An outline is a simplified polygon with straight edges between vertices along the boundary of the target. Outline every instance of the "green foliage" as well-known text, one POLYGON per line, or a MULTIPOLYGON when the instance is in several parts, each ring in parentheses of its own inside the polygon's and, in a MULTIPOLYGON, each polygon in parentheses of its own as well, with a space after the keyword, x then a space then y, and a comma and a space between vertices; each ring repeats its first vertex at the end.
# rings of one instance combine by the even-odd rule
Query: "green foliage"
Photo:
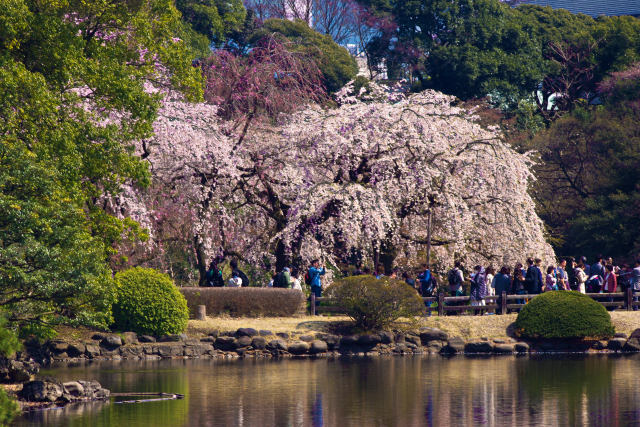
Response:
POLYGON ((640 250, 640 238, 634 231, 640 227, 640 139, 637 125, 640 115, 635 103, 639 92, 634 95, 632 88, 637 85, 637 80, 621 81, 619 85, 620 93, 614 89, 604 106, 578 109, 554 122, 549 129, 537 135, 530 147, 540 152, 542 162, 535 167, 539 178, 534 187, 535 196, 539 203, 539 211, 554 236, 560 238, 561 244, 556 247, 560 253, 583 253, 591 257, 599 253, 606 253, 612 256, 627 256, 640 250))
POLYGON ((611 337, 614 333, 614 328, 611 322, 610 315, 604 307, 586 295, 573 291, 555 291, 545 293, 536 297, 524 307, 518 315, 515 324, 516 331, 522 336, 530 338, 539 339, 594 338, 598 339, 611 337))
POLYGON ((133 331, 140 334, 158 335, 181 333, 185 330, 189 316, 186 300, 168 276, 155 270, 137 267, 116 274, 117 290, 117 299, 113 306, 114 327, 122 331, 133 331))
POLYGON ((145 232, 131 219, 119 219, 104 211, 105 198, 116 195, 124 181, 147 185, 150 179, 146 164, 134 155, 132 142, 150 136, 161 97, 146 90, 144 86, 152 81, 181 90, 189 99, 202 99, 202 77, 192 66, 188 46, 173 37, 180 32, 180 16, 170 0, 144 0, 133 2, 103 2, 14 0, 6 3, 0 11, 0 202, 0 281, 3 287, 0 303, 11 322, 46 333, 47 327, 61 322, 106 327, 111 319, 110 308, 114 295, 113 282, 107 262, 115 243, 123 238, 144 238, 145 232))
POLYGON ((14 400, 10 398, 4 390, 0 388, 0 427, 6 426, 10 425, 11 421, 20 413, 18 404, 14 400))
POLYGON ((254 42, 269 34, 276 33, 289 40, 288 49, 308 55, 315 60, 323 76, 325 86, 329 92, 336 92, 357 75, 358 68, 355 60, 346 49, 335 43, 330 36, 319 33, 310 28, 303 20, 292 21, 280 19, 270 19, 264 22, 264 26, 253 34, 252 38, 254 42))
POLYGON ((390 279, 386 277, 379 280, 372 276, 353 276, 336 281, 328 288, 326 294, 336 300, 336 304, 346 310, 347 315, 355 321, 355 326, 366 331, 379 330, 387 327, 399 318, 412 318, 423 313, 425 308, 424 303, 415 290, 406 285, 403 281, 390 279))
POLYGON ((177 0, 175 4, 177 9, 181 12, 183 21, 186 24, 183 28, 185 40, 199 56, 206 56, 210 50, 209 44, 219 45, 226 40, 228 36, 240 30, 244 24, 246 13, 242 0, 177 0))
POLYGON ((17 336, 14 331, 10 330, 7 326, 7 322, 6 317, 0 316, 0 356, 8 357, 13 355, 17 351, 21 348, 21 344, 17 336))

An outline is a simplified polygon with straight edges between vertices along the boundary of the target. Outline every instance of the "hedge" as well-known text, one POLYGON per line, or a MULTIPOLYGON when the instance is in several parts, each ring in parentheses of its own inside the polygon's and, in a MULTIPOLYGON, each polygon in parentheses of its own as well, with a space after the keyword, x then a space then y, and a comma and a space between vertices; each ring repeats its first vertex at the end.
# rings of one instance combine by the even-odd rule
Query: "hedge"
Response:
POLYGON ((516 333, 521 336, 535 339, 608 338, 614 334, 614 330, 609 313, 603 306, 584 294, 572 291, 555 291, 545 293, 536 297, 524 307, 518 315, 515 325, 516 333))
POLYGON ((259 288, 218 288, 196 287, 185 287, 180 289, 187 301, 188 307, 193 311, 197 305, 206 305, 207 315, 214 315, 225 314, 236 317, 258 317, 267 316, 271 317, 292 316, 305 309, 306 303, 304 294, 300 291, 289 289, 259 288))

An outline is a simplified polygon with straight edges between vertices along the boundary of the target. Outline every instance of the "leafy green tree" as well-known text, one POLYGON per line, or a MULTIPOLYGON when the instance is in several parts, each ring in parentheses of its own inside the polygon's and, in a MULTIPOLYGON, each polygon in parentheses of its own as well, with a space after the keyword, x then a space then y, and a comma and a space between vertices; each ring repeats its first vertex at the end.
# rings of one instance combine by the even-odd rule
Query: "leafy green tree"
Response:
POLYGON ((358 69, 356 62, 346 49, 335 43, 330 36, 319 33, 310 28, 304 21, 300 20, 291 21, 282 19, 268 19, 263 26, 253 34, 252 40, 257 41, 270 34, 283 37, 289 42, 287 46, 295 52, 300 52, 315 60, 323 76, 325 86, 329 92, 335 92, 356 76, 358 69))
POLYGON ((218 45, 225 41, 229 35, 240 30, 245 22, 246 12, 242 0, 175 0, 176 8, 181 12, 183 21, 186 25, 184 29, 184 37, 199 56, 206 56, 209 51, 209 46, 213 44, 218 45))
POLYGON ((640 72, 637 66, 627 72, 615 73, 614 77, 601 86, 600 94, 605 100, 604 105, 597 107, 582 107, 554 122, 549 129, 536 136, 531 147, 537 149, 541 155, 541 161, 537 168, 538 181, 534 189, 542 217, 549 227, 559 252, 570 254, 585 254, 592 256, 598 253, 605 253, 615 256, 625 256, 640 250, 640 239, 635 232, 640 226, 640 135, 637 124, 640 117, 638 102, 640 98, 640 72))
POLYGON ((5 310, 10 321, 24 327, 36 325, 45 327, 61 322, 107 326, 114 289, 107 258, 115 255, 114 244, 124 237, 145 235, 132 219, 119 219, 105 211, 109 198, 116 195, 124 181, 145 185, 150 181, 146 166, 134 153, 133 141, 150 137, 161 95, 147 88, 178 88, 190 99, 202 98, 202 83, 199 71, 191 67, 189 47, 174 36, 180 32, 180 16, 170 0, 150 0, 127 2, 104 0, 92 2, 73 0, 62 2, 43 2, 35 0, 12 0, 0 10, 0 146, 0 284, 0 307, 5 310))

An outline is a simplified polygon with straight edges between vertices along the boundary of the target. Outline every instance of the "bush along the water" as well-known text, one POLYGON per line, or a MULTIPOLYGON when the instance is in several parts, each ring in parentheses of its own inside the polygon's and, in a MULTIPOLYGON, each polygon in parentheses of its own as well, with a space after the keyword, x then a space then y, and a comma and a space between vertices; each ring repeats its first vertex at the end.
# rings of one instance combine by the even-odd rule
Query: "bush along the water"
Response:
POLYGON ((117 300, 113 307, 114 328, 123 331, 133 331, 140 334, 160 335, 180 333, 185 330, 189 315, 186 300, 173 283, 169 276, 152 269, 136 267, 116 274, 117 290, 117 300))
POLYGON ((337 281, 327 289, 327 295, 335 300, 337 305, 345 309, 346 314, 353 319, 357 328, 367 331, 380 330, 388 326, 399 318, 412 318, 423 313, 425 308, 424 304, 416 291, 412 289, 402 281, 385 278, 377 279, 372 276, 352 276, 337 281))
POLYGON ((555 291, 542 294, 536 297, 524 307, 518 315, 515 325, 516 333, 523 337, 536 339, 608 338, 614 334, 614 328, 609 314, 604 307, 586 295, 572 291, 555 291))

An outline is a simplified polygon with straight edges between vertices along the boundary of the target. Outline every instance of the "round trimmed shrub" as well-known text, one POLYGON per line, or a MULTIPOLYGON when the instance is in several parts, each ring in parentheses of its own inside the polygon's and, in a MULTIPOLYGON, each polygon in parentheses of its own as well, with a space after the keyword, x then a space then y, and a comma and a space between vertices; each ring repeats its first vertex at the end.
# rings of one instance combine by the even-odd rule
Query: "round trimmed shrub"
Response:
POLYGON ((536 339, 551 339, 592 338, 599 339, 611 337, 614 333, 614 328, 609 314, 603 306, 584 294, 573 291, 555 291, 542 294, 536 297, 524 307, 518 315, 515 325, 516 333, 521 336, 536 339))
POLYGON ((182 333, 187 326, 189 315, 186 300, 173 283, 169 276, 152 269, 136 267, 119 273, 115 277, 117 284, 117 297, 116 302, 113 306, 114 327, 122 331, 131 331, 141 334, 146 334, 158 336, 165 334, 173 334, 182 333))
POLYGON ((416 291, 400 280, 395 280, 385 277, 380 279, 367 275, 349 277, 336 281, 328 288, 326 294, 335 300, 336 305, 345 309, 345 313, 354 320, 356 327, 367 331, 380 330, 386 327, 399 318, 411 318, 423 314, 425 307, 424 303, 416 291))

